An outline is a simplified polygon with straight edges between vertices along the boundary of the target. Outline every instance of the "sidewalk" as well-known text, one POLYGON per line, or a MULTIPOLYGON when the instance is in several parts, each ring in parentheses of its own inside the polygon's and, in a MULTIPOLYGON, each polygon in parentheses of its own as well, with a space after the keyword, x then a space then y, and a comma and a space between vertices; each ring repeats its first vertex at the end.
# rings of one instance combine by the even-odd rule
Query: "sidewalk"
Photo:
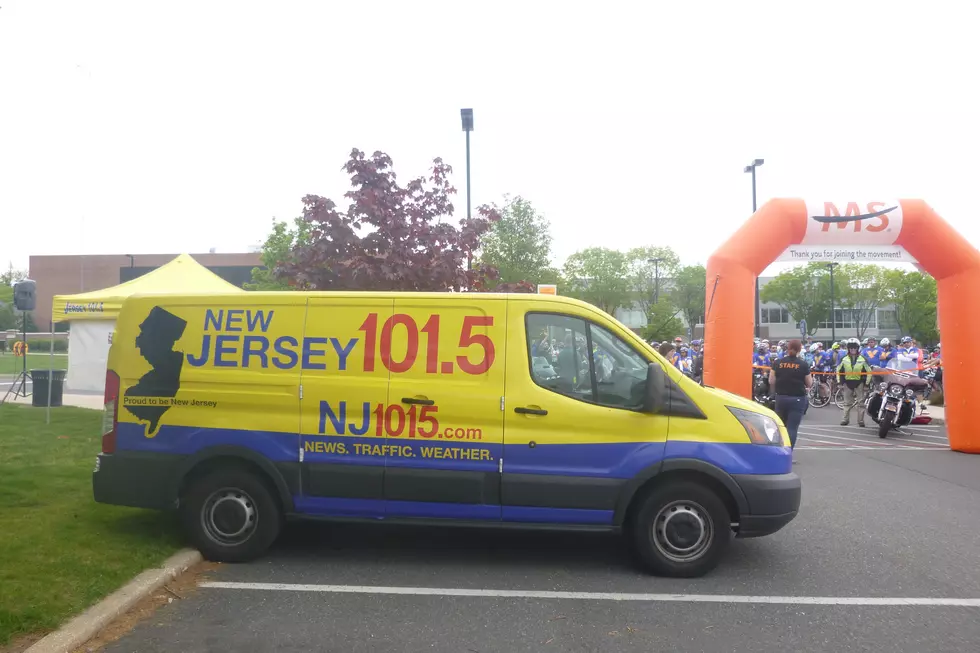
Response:
POLYGON ((944 407, 940 406, 932 406, 926 403, 924 414, 932 417, 932 424, 945 424, 945 416, 944 407))
MULTIPOLYGON (((98 410, 103 410, 103 396, 91 394, 63 394, 63 405, 98 410)), ((30 405, 32 402, 32 397, 21 397, 19 396, 15 398, 11 396, 7 402, 30 405)), ((2 398, 2 393, 0 393, 0 398, 2 398)))

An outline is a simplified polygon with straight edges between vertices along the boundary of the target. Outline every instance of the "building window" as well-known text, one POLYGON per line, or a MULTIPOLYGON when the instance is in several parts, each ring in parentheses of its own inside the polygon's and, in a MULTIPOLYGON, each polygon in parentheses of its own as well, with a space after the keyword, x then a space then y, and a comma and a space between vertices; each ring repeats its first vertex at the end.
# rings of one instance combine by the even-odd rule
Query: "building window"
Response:
POLYGON ((786 324, 790 323, 790 316, 786 308, 760 308, 760 324, 786 324))
POLYGON ((880 329, 884 329, 899 330, 899 325, 897 319, 896 309, 878 309, 878 325, 880 329))
MULTIPOLYGON (((869 323, 862 326, 865 328, 877 328, 877 321, 876 316, 873 312, 870 316, 867 315, 867 311, 857 311, 849 309, 835 309, 834 314, 834 328, 839 329, 856 329, 860 318, 863 317, 870 317, 869 323)), ((832 325, 829 320, 823 320, 818 323, 818 328, 823 329, 830 329, 832 325)))

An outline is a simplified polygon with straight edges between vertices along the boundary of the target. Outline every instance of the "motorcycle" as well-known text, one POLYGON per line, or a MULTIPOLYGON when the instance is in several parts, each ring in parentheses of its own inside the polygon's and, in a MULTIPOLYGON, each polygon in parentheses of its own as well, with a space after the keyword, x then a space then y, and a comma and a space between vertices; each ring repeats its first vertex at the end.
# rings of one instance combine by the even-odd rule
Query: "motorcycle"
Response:
POLYGON ((870 394, 866 406, 867 413, 878 425, 878 438, 886 438, 890 430, 910 424, 917 413, 917 394, 929 388, 928 382, 913 374, 895 371, 876 383, 874 391, 870 394))

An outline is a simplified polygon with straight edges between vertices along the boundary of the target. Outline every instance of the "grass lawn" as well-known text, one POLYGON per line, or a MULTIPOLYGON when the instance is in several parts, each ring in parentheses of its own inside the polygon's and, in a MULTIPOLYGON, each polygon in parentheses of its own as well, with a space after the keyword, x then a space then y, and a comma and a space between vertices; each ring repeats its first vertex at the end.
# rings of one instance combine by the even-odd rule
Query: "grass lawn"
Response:
MULTIPOLYGON (((27 357, 27 368, 29 372, 32 369, 49 369, 49 358, 54 369, 66 369, 68 364, 68 356, 55 354, 52 358, 46 353, 30 353, 27 357)), ((13 376, 21 372, 23 364, 22 358, 14 356, 11 352, 0 354, 0 380, 4 377, 13 376)))
POLYGON ((124 584, 145 568, 158 565, 181 546, 174 515, 99 504, 92 499, 91 475, 101 443, 101 411, 67 407, 51 409, 51 425, 45 425, 45 411, 28 406, 8 404, 0 405, 0 647, 19 635, 50 630, 124 584))

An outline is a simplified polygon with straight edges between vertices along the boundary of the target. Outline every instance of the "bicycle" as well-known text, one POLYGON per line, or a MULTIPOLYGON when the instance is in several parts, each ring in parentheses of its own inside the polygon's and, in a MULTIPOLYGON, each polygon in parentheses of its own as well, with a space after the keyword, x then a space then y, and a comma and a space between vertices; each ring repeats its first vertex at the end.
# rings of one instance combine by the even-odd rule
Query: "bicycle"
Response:
POLYGON ((820 408, 828 405, 832 398, 835 398, 834 390, 835 380, 831 376, 829 380, 822 375, 817 375, 807 394, 808 403, 813 407, 820 408))

